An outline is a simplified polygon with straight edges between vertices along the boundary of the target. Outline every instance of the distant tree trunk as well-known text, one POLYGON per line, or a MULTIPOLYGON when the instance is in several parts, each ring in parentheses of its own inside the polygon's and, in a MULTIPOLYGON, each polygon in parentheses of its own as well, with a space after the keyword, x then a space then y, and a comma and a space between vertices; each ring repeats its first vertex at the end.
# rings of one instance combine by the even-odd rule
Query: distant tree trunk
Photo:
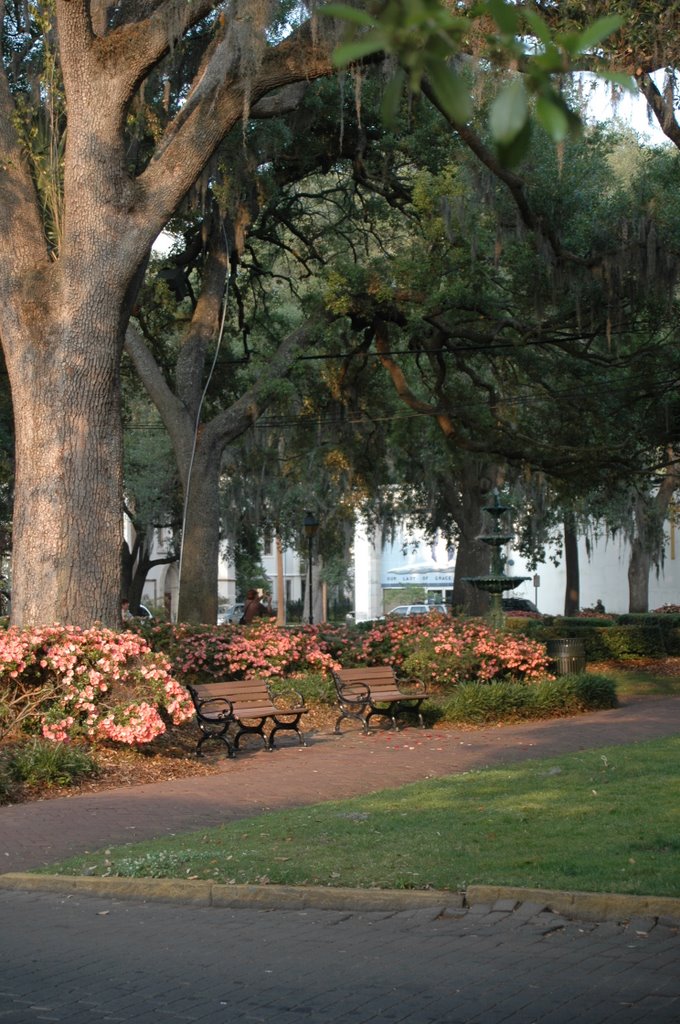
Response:
POLYGON ((490 502, 490 491, 501 481, 501 471, 498 466, 482 464, 476 461, 470 461, 462 467, 460 476, 453 482, 449 493, 443 495, 458 528, 458 544, 456 556, 453 596, 453 606, 471 615, 485 615, 489 608, 489 594, 464 581, 465 577, 485 576, 490 573, 492 548, 477 538, 486 530, 483 507, 490 502))
POLYGON ((149 530, 137 533, 131 550, 126 542, 123 543, 121 557, 121 597, 128 598, 131 615, 138 614, 146 580, 151 569, 158 565, 167 565, 177 560, 175 555, 153 558, 151 554, 151 546, 153 534, 153 526, 149 530))
POLYGON ((491 549, 485 544, 475 539, 481 528, 481 517, 479 507, 476 511, 471 509, 470 519, 463 523, 464 531, 459 521, 459 532, 452 601, 454 609, 458 609, 469 615, 485 615, 489 607, 489 594, 464 581, 464 577, 475 577, 488 575, 490 569, 491 549))
POLYGON ((649 608, 649 579, 652 562, 652 557, 649 551, 645 550, 642 540, 637 536, 631 543, 631 550, 628 568, 629 612, 633 613, 640 612, 647 612, 649 608))
POLYGON ((677 453, 671 449, 667 452, 668 466, 656 492, 653 496, 638 494, 634 506, 635 532, 631 542, 631 551, 628 569, 629 612, 647 612, 649 608, 649 578, 652 565, 660 556, 663 546, 663 527, 673 495, 680 482, 680 473, 677 468, 677 453))
POLYGON ((286 624, 286 610, 285 589, 284 566, 283 544, 280 536, 277 532, 275 539, 276 564, 277 568, 277 585, 276 589, 277 609, 276 622, 277 626, 282 626, 286 624))
POLYGON ((569 616, 576 615, 580 608, 580 580, 578 546, 578 536, 573 516, 566 516, 564 524, 564 547, 566 578, 564 615, 569 616))
MULTIPOLYGON (((292 331, 281 343, 269 361, 267 374, 262 373, 252 387, 230 406, 207 422, 200 424, 200 405, 208 335, 197 328, 197 314, 192 323, 196 329, 183 351, 177 369, 177 394, 172 391, 139 331, 132 325, 128 327, 125 343, 126 350, 157 409, 170 436, 186 501, 186 511, 183 536, 178 622, 215 623, 217 613, 219 536, 220 530, 219 501, 219 475, 223 454, 228 445, 253 425, 271 400, 271 380, 286 375, 299 352, 314 335, 317 321, 309 321, 292 331)), ((220 306, 220 292, 204 288, 197 308, 210 320, 204 308, 212 300, 212 320, 216 321, 220 306)))
POLYGON ((219 541, 219 494, 220 452, 207 445, 197 443, 190 478, 184 476, 186 509, 182 548, 178 618, 179 622, 214 624, 217 618, 219 541))

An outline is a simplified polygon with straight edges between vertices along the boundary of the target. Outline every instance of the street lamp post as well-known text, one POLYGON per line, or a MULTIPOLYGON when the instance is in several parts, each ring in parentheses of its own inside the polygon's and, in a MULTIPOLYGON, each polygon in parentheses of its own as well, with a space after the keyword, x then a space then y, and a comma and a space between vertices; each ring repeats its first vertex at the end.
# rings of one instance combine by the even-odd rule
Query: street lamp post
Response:
POLYGON ((307 511, 303 521, 304 531, 308 541, 308 583, 309 605, 309 625, 314 624, 313 605, 313 572, 312 567, 313 539, 319 527, 319 522, 313 512, 307 511))

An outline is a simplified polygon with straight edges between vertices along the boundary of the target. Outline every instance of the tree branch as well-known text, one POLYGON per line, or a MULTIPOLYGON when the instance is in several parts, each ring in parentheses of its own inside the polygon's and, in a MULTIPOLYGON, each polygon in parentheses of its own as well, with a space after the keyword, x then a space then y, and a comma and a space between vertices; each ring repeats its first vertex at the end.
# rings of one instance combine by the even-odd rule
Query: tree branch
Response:
MULTIPOLYGON (((146 196, 147 212, 161 229, 180 200, 197 179, 220 142, 243 114, 246 85, 235 71, 228 72, 224 62, 218 62, 219 46, 214 52, 200 82, 194 88, 183 108, 169 127, 154 157, 138 180, 146 196)), ((250 84, 249 95, 253 107, 269 93, 299 81, 310 81, 332 72, 331 42, 312 38, 310 25, 306 24, 279 44, 266 50, 261 66, 250 84)))
POLYGON ((206 435, 212 435, 211 440, 218 445, 224 447, 242 434, 257 421, 272 400, 271 389, 272 382, 283 379, 290 370, 301 349, 313 342, 316 331, 320 329, 322 321, 318 319, 309 319, 293 331, 282 341, 272 359, 268 361, 266 374, 261 374, 256 383, 229 408, 216 416, 204 429, 206 435))
POLYGON ((0 242, 4 256, 0 264, 0 317, 7 308, 8 290, 19 280, 25 285, 27 298, 32 301, 31 286, 36 269, 49 267, 48 253, 38 198, 28 165, 25 160, 15 126, 15 108, 5 70, 0 67, 0 173, 3 177, 0 192, 0 242))
POLYGON ((376 320, 373 325, 376 350, 383 366, 389 374, 396 391, 401 400, 415 411, 436 419, 445 437, 451 440, 456 434, 456 430, 449 415, 442 410, 417 398, 410 388, 401 369, 389 354, 390 350, 390 341, 386 324, 380 320, 376 320))
POLYGON ((673 143, 676 147, 680 149, 680 126, 675 116, 674 97, 671 89, 663 95, 647 72, 642 72, 636 75, 639 87, 655 116, 663 132, 673 143))
POLYGON ((131 321, 127 328, 125 339, 125 349, 142 381, 144 386, 159 412, 176 450, 181 451, 187 430, 193 431, 194 426, 188 411, 179 398, 172 392, 152 354, 136 326, 131 321))

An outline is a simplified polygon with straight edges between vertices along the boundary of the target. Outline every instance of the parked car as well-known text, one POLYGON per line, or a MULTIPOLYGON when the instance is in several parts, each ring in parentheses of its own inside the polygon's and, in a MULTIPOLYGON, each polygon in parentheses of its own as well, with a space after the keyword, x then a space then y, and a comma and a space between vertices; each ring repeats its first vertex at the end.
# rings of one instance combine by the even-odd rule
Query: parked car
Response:
POLYGON ((437 612, 441 614, 448 614, 446 606, 442 604, 436 604, 432 605, 424 603, 420 604, 403 605, 397 606, 387 613, 390 616, 402 616, 418 614, 426 614, 430 612, 437 612))
POLYGON ((218 613, 217 620, 217 625, 230 624, 239 624, 244 611, 244 603, 237 603, 226 608, 224 612, 218 613))
POLYGON ((521 598, 502 598, 502 609, 506 612, 528 612, 540 614, 536 605, 532 600, 521 598))

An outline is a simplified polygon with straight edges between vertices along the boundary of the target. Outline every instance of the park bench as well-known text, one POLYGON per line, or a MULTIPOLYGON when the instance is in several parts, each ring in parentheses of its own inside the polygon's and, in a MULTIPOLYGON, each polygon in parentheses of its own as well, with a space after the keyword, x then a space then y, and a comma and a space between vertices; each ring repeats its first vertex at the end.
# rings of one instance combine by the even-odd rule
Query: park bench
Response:
POLYGON ((343 719, 354 719, 361 724, 365 733, 369 732, 370 719, 375 715, 391 718, 393 729, 397 729, 397 716, 404 713, 413 713, 417 715, 420 726, 424 727, 420 706, 428 695, 422 683, 416 680, 399 681, 392 665, 350 668, 342 668, 332 672, 341 712, 335 724, 335 733, 339 733, 343 719))
POLYGON ((275 744, 274 737, 279 730, 293 730, 297 735, 301 745, 306 746, 305 739, 299 727, 300 717, 307 711, 302 696, 296 691, 292 691, 296 701, 291 704, 287 698, 275 696, 265 679, 244 679, 188 685, 196 713, 197 722, 202 734, 197 744, 196 754, 200 756, 203 743, 210 739, 219 740, 227 746, 228 756, 233 756, 242 735, 254 733, 260 736, 266 750, 272 750, 275 744), (264 732, 267 722, 274 723, 268 734, 264 732))

